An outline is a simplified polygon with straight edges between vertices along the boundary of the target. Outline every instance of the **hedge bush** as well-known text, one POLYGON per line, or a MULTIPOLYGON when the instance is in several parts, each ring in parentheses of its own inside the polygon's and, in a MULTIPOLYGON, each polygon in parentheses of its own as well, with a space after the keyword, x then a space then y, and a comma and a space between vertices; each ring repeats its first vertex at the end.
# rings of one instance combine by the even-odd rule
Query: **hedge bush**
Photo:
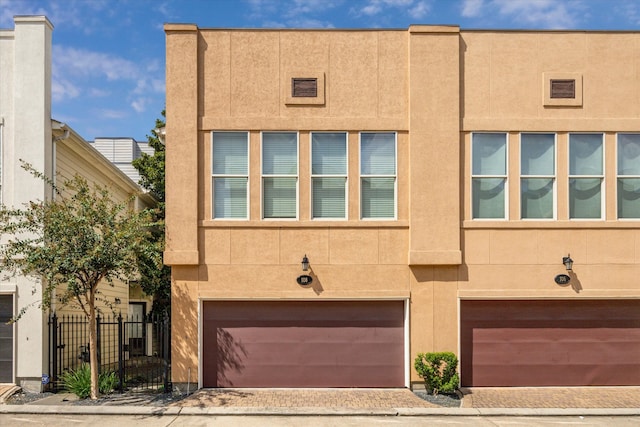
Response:
POLYGON ((431 352, 429 353, 419 353, 415 359, 414 366, 419 376, 424 379, 427 391, 437 395, 438 393, 451 394, 455 392, 459 385, 459 377, 457 372, 458 360, 454 353, 450 352, 431 352))

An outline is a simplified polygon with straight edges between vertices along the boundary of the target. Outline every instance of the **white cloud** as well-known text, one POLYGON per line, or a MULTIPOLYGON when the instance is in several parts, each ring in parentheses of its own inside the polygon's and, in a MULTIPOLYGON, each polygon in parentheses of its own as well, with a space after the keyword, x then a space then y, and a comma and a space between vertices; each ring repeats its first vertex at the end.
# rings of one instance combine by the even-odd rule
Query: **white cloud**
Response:
POLYGON ((108 81, 121 80, 135 80, 140 73, 139 66, 135 63, 126 59, 109 54, 82 49, 53 45, 53 66, 67 75, 84 76, 99 76, 106 77, 108 81))
MULTIPOLYGON (((132 109, 138 113, 145 112, 153 100, 149 97, 153 94, 164 94, 165 88, 163 72, 156 61, 150 61, 141 66, 136 62, 112 54, 63 46, 53 45, 53 98, 55 102, 72 98, 104 98, 107 103, 106 96, 118 97, 132 109)), ((120 110, 101 110, 101 116, 111 119, 120 119, 128 117, 120 110)))
POLYGON ((100 97, 106 97, 112 94, 110 93, 112 92, 98 88, 90 88, 88 91, 88 95, 95 98, 100 97))
POLYGON ((583 2, 579 0, 560 2, 556 0, 492 0, 492 4, 497 10, 499 14, 511 18, 517 23, 525 23, 541 27, 558 29, 575 27, 579 19, 578 12, 582 10, 583 2))
POLYGON ((334 28, 333 24, 329 22, 308 18, 295 18, 288 21, 287 27, 300 28, 334 28))
POLYGON ((148 98, 140 97, 135 99, 131 102, 131 106, 136 112, 140 113, 145 111, 146 110, 146 106, 148 105, 150 100, 148 98))
POLYGON ((510 25, 517 28, 530 27, 557 29, 575 28, 581 22, 587 19, 587 3, 583 0, 565 0, 561 1, 555 0, 462 0, 461 15, 466 18, 494 17, 509 21, 510 25))
POLYGON ((272 16, 278 14, 278 7, 283 4, 279 4, 278 0, 247 0, 251 12, 250 17, 252 19, 261 19, 267 16, 272 16))
POLYGON ((324 0, 294 0, 293 6, 287 5, 286 7, 290 10, 289 14, 293 16, 301 14, 312 14, 321 13, 327 10, 332 9, 340 4, 340 1, 324 0))
POLYGON ((22 0, 0 0, 0 28, 7 29, 12 29, 14 26, 14 16, 19 15, 48 15, 47 11, 43 8, 34 6, 22 0))
POLYGON ((624 20, 628 22, 634 26, 640 26, 640 4, 635 0, 627 0, 616 3, 615 11, 621 17, 618 19, 624 20))
POLYGON ((262 26, 270 28, 335 28, 332 22, 321 19, 342 3, 346 0, 294 0, 285 2, 276 0, 247 0, 251 10, 253 19, 263 19, 262 26))
POLYGON ((36 6, 34 2, 23 0, 0 0, 0 28, 9 28, 13 27, 13 17, 17 15, 44 15, 57 27, 73 27, 81 29, 85 33, 90 33, 99 27, 101 14, 108 13, 111 9, 111 4, 110 0, 48 0, 41 6, 36 6))
POLYGON ((127 117, 131 114, 127 111, 110 109, 102 109, 98 111, 98 116, 103 118, 110 119, 122 119, 127 117))
POLYGON ((377 1, 374 1, 369 4, 361 9, 361 13, 365 15, 371 16, 376 15, 381 12, 382 8, 381 4, 377 1))
POLYGON ((368 0, 359 10, 355 10, 357 15, 375 16, 386 12, 391 9, 395 13, 399 10, 405 10, 408 15, 415 19, 421 19, 430 11, 430 5, 428 1, 424 0, 368 0))
POLYGON ((151 88, 153 92, 158 93, 164 94, 166 90, 165 81, 163 78, 158 78, 156 79, 151 79, 151 88))
POLYGON ((71 99, 76 98, 80 95, 80 89, 70 81, 53 76, 52 81, 52 100, 55 102, 63 101, 71 99))
POLYGON ((430 10, 430 5, 425 1, 420 1, 412 7, 409 11, 409 15, 414 19, 421 19, 428 15, 428 14, 430 10))
POLYGON ((462 7, 462 16, 467 17, 476 17, 481 15, 481 11, 484 6, 484 0, 464 0, 462 7))

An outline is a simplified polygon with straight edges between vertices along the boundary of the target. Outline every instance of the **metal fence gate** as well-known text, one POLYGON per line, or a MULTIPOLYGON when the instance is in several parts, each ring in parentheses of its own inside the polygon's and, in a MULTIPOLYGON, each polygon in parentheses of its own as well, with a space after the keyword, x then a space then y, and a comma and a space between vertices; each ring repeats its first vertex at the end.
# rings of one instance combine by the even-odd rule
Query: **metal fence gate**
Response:
MULTIPOLYGON (((118 391, 133 390, 154 390, 160 392, 171 392, 170 373, 171 367, 170 358, 170 316, 133 316, 125 317, 119 315, 115 317, 97 317, 98 372, 114 373, 118 379, 118 391)), ((89 363, 89 330, 88 319, 83 315, 58 317, 55 313, 49 317, 49 375, 42 377, 47 389, 54 392, 63 389, 62 376, 65 372, 77 370, 83 363, 89 363)))

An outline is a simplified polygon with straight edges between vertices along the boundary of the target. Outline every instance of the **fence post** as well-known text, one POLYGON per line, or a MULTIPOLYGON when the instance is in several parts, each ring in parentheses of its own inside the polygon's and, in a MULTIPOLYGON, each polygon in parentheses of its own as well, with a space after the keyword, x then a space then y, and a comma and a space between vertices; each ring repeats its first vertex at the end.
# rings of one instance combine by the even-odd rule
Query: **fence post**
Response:
POLYGON ((119 385, 119 389, 122 394, 124 387, 124 364, 123 331, 124 331, 123 324, 122 316, 121 311, 118 317, 118 367, 119 385))
POLYGON ((98 374, 100 374, 102 369, 101 368, 101 350, 100 352, 101 346, 101 318, 99 314, 96 317, 96 350, 97 358, 98 374))
POLYGON ((58 372, 57 371, 57 355, 58 351, 57 332, 57 317, 55 311, 51 317, 50 315, 49 322, 50 362, 50 387, 53 391, 57 391, 58 372))
POLYGON ((165 393, 171 392, 170 373, 170 369, 169 340, 170 335, 168 330, 170 326, 169 319, 168 315, 164 315, 162 321, 162 341, 163 351, 162 351, 164 367, 164 372, 163 377, 164 381, 163 388, 165 393))

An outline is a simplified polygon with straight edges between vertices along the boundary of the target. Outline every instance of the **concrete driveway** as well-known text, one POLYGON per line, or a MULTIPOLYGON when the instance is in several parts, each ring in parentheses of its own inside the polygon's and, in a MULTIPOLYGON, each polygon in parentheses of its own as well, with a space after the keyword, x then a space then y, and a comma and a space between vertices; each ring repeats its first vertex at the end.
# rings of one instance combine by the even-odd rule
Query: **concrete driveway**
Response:
POLYGON ((462 389, 464 395, 462 407, 467 408, 640 408, 640 387, 607 387, 593 386, 591 387, 506 387, 497 388, 487 387, 462 389))
POLYGON ((418 397, 408 389, 246 389, 201 389, 185 399, 174 403, 175 406, 190 407, 231 407, 294 408, 318 408, 322 407, 331 408, 367 409, 398 408, 410 407, 421 408, 438 408, 439 406, 428 402, 418 397))

